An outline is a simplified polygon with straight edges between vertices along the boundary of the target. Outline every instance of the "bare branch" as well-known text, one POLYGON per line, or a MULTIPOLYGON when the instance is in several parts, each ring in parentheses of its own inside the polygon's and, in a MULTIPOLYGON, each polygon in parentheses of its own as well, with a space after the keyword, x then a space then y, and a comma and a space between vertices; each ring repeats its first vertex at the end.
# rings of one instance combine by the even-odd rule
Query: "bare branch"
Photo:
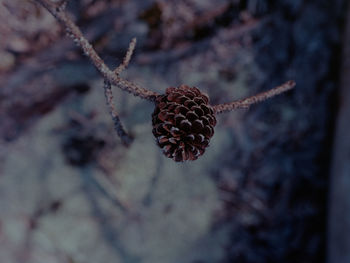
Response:
POLYGON ((107 106, 109 107, 110 114, 113 120, 114 124, 114 128, 120 138, 125 146, 129 146, 132 143, 133 139, 132 137, 128 135, 123 126, 118 115, 118 113, 113 102, 113 96, 111 88, 111 84, 106 79, 104 82, 104 91, 106 99, 107 106))
POLYGON ((121 64, 114 70, 115 74, 119 75, 129 64, 130 60, 135 48, 136 44, 136 38, 133 38, 130 43, 128 49, 124 58, 122 64, 121 64))
POLYGON ((77 26, 68 16, 62 7, 62 5, 58 5, 49 0, 34 0, 47 9, 61 24, 65 27, 68 34, 74 41, 77 44, 81 47, 85 55, 88 56, 96 68, 107 81, 123 90, 124 90, 136 96, 152 101, 154 101, 159 94, 155 92, 142 88, 135 84, 120 78, 118 74, 109 69, 102 59, 99 56, 77 26))
POLYGON ((228 103, 221 104, 215 105, 213 106, 215 113, 219 114, 225 112, 231 111, 237 109, 244 108, 248 108, 253 104, 263 101, 280 94, 292 89, 295 85, 295 81, 291 80, 275 88, 244 99, 228 103))

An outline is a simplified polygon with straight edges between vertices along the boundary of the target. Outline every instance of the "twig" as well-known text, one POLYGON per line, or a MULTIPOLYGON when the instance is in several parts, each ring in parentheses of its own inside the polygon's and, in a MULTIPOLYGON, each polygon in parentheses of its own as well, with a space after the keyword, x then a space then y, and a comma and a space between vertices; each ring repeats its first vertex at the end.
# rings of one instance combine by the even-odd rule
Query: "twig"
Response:
POLYGON ((277 87, 272 89, 244 99, 228 103, 221 104, 215 105, 213 106, 214 110, 217 114, 230 111, 241 108, 249 108, 251 105, 265 100, 280 94, 292 89, 295 85, 294 81, 290 80, 280 86, 277 87))
POLYGON ((64 0, 57 4, 50 2, 50 0, 35 0, 43 6, 65 27, 68 34, 74 41, 77 44, 81 47, 84 52, 90 59, 94 65, 104 78, 104 91, 108 107, 114 123, 114 128, 121 139, 124 145, 129 146, 132 141, 132 137, 128 135, 124 129, 119 117, 113 101, 113 95, 111 85, 113 84, 122 89, 131 93, 136 96, 153 101, 158 94, 143 88, 139 87, 135 84, 126 80, 120 78, 119 74, 127 67, 129 63, 136 44, 136 38, 133 38, 121 65, 117 67, 114 71, 111 71, 99 56, 77 26, 75 24, 65 13, 66 1, 64 0))
POLYGON ((62 7, 62 5, 57 5, 53 3, 49 0, 34 0, 47 9, 66 29, 69 36, 73 39, 75 43, 81 47, 85 55, 88 56, 91 61, 104 78, 112 84, 115 85, 121 89, 133 94, 134 95, 147 100, 154 101, 159 94, 155 92, 142 88, 135 84, 119 77, 120 76, 110 69, 99 56, 77 26, 68 16, 62 7))
MULTIPOLYGON (((96 52, 93 47, 83 35, 78 27, 69 17, 65 11, 66 0, 58 0, 60 4, 56 4, 51 0, 34 0, 44 7, 64 26, 68 34, 78 46, 80 46, 84 53, 89 58, 96 68, 104 78, 104 91, 108 107, 113 120, 115 129, 125 145, 129 145, 131 143, 132 139, 125 131, 121 123, 113 101, 113 96, 111 86, 114 85, 121 89, 133 94, 133 95, 155 102, 156 98, 161 96, 157 93, 138 86, 135 84, 120 77, 120 73, 128 66, 136 44, 136 40, 134 37, 129 45, 127 52, 121 64, 116 69, 111 70, 96 52)), ((278 87, 251 97, 236 101, 212 106, 216 114, 218 114, 240 108, 248 108, 253 104, 260 102, 292 89, 295 85, 295 81, 289 81, 278 87)))
POLYGON ((135 48, 136 44, 136 38, 133 38, 130 43, 128 49, 124 58, 122 64, 121 64, 114 70, 115 74, 119 74, 118 75, 129 65, 130 60, 135 48))
POLYGON ((114 128, 120 138, 125 146, 130 146, 133 140, 133 138, 127 134, 121 122, 114 104, 113 99, 113 94, 111 88, 111 84, 106 79, 104 82, 104 91, 108 107, 109 107, 110 114, 114 123, 114 128))

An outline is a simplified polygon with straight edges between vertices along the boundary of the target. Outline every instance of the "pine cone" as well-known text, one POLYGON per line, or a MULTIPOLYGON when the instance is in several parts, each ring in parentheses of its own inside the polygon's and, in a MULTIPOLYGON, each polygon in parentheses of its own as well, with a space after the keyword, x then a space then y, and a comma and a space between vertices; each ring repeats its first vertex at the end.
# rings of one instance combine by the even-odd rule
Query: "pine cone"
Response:
POLYGON ((168 157, 178 162, 189 160, 195 160, 204 153, 205 149, 209 144, 210 139, 214 133, 214 128, 216 124, 216 120, 213 109, 208 103, 209 101, 208 96, 202 93, 196 88, 183 85, 177 88, 171 87, 167 89, 165 95, 161 95, 156 98, 156 106, 152 115, 153 133, 156 138, 158 146, 163 149, 163 153, 168 157))

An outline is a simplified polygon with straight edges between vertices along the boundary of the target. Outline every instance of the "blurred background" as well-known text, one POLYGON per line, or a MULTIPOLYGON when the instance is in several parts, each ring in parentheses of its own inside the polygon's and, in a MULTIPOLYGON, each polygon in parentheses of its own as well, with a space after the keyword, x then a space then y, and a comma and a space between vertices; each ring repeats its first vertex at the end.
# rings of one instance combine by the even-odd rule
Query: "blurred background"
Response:
POLYGON ((88 263, 104 262, 129 263, 270 263, 311 262, 350 263, 350 144, 349 140, 350 94, 347 89, 350 84, 350 25, 346 32, 347 0, 339 0, 70 0, 67 8, 88 39, 111 68, 120 64, 130 41, 135 36, 138 41, 134 55, 124 77, 144 87, 162 93, 167 87, 185 84, 198 87, 209 94, 212 104, 222 103, 252 95, 292 79, 297 83, 295 90, 244 110, 219 115, 214 137, 205 154, 195 162, 176 163, 162 155, 151 132, 151 118, 153 104, 114 88, 115 102, 125 127, 135 138, 131 146, 126 149, 114 131, 103 94, 103 79, 48 12, 29 0, 0 0, 0 263, 88 263))

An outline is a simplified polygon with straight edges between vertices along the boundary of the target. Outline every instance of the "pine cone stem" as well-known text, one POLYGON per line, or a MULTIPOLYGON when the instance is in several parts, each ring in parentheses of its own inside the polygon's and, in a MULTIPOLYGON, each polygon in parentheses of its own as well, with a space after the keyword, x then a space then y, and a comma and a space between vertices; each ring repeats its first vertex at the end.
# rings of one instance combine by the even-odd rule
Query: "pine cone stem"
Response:
POLYGON ((237 109, 248 108, 252 105, 259 102, 266 100, 280 94, 292 89, 293 89, 296 84, 295 81, 291 80, 277 87, 272 89, 244 99, 228 103, 214 105, 213 108, 216 114, 218 114, 231 111, 237 109))

